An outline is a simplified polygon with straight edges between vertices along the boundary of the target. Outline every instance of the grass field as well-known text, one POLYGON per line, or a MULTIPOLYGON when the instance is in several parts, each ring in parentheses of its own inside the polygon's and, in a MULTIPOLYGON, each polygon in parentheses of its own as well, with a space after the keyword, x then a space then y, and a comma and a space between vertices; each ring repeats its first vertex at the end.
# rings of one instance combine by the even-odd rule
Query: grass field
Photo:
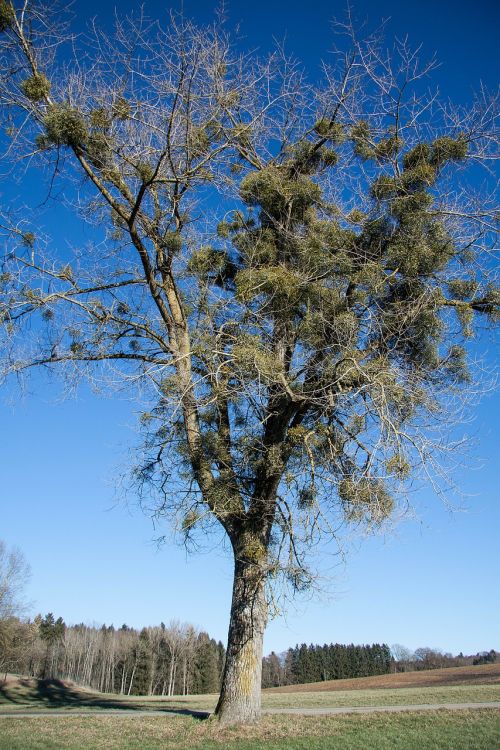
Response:
MULTIPOLYGON (((265 715, 258 726, 221 729, 216 722, 173 713, 162 716, 139 713, 140 709, 193 711, 214 709, 216 695, 164 698, 129 697, 101 694, 65 682, 14 678, 0 686, 0 750, 300 750, 498 750, 500 746, 500 709, 446 710, 384 714, 351 714, 331 716, 265 715), (26 718, 2 716, 7 710, 26 711, 45 708, 63 710, 69 715, 46 715, 26 718), (120 709, 138 710, 138 715, 120 714, 120 709), (87 716, 71 716, 73 710, 89 712, 87 716), (100 711, 113 708, 117 715, 103 715, 100 711)), ((459 677, 448 669, 447 685, 442 677, 429 687, 422 678, 406 682, 411 686, 398 688, 387 679, 368 687, 364 679, 339 681, 332 690, 318 690, 316 685, 296 686, 292 692, 263 691, 263 705, 267 708, 322 708, 500 701, 500 672, 489 669, 482 672, 485 684, 477 684, 472 671, 459 677), (360 685, 364 689, 354 689, 352 683, 360 685)))
POLYGON ((500 745, 500 712, 489 709, 471 711, 439 711, 422 714, 413 713, 384 715, 351 715, 330 717, 266 716, 258 727, 245 727, 222 730, 210 721, 201 721, 186 717, 129 716, 49 717, 25 719, 6 718, 0 719, 0 750, 161 750, 273 750, 393 750, 496 750, 500 745))
MULTIPOLYGON (((428 672, 405 673, 405 687, 397 687, 397 680, 401 675, 391 675, 353 680, 340 680, 333 683, 317 683, 295 686, 291 689, 276 689, 263 691, 263 708, 321 708, 475 702, 500 701, 500 665, 494 665, 441 670, 434 683, 428 686, 428 681, 434 679, 428 672), (323 684, 333 685, 331 690, 324 689, 323 684), (356 685, 364 689, 354 689, 356 685)), ((45 681, 15 678, 0 686, 0 711, 54 708, 59 710, 150 709, 159 710, 173 708, 192 710, 211 711, 215 707, 217 695, 158 697, 143 697, 102 694, 56 680, 45 681)))
MULTIPOLYGON (((500 701, 500 685, 467 685, 432 688, 406 688, 380 691, 372 690, 322 692, 311 692, 283 694, 263 694, 263 708, 321 708, 408 705, 416 704, 486 702, 500 701)), ((20 688, 0 691, 0 716, 2 711, 52 709, 68 711, 79 710, 99 711, 105 709, 167 710, 181 709, 197 711, 213 711, 218 697, 213 695, 164 698, 159 698, 112 696, 80 690, 51 690, 50 686, 42 691, 20 688)))

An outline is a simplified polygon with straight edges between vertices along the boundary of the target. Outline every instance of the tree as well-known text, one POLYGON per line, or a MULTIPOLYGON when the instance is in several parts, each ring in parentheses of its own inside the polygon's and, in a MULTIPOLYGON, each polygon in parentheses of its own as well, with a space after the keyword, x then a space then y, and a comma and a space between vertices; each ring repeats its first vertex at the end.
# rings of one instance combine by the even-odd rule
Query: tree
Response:
POLYGON ((218 661, 218 653, 217 644, 205 633, 200 633, 197 638, 195 661, 195 669, 194 692, 202 694, 219 692, 220 687, 220 673, 218 661))
POLYGON ((283 683, 283 666, 277 654, 273 651, 269 656, 265 657, 263 661, 262 682, 262 688, 271 687, 280 687, 283 683))
POLYGON ((30 577, 30 568, 22 552, 17 548, 8 549, 4 541, 0 539, 0 621, 12 617, 20 615, 24 611, 23 592, 30 577))
POLYGON ((476 658, 474 658, 473 663, 475 665, 494 663, 497 661, 497 653, 493 648, 488 652, 484 652, 476 658))
POLYGON ((223 529, 234 553, 234 581, 226 659, 217 716, 224 724, 259 718, 263 635, 268 617, 267 585, 283 579, 300 591, 315 580, 307 553, 324 533, 335 538, 342 523, 376 529, 405 501, 404 484, 423 468, 439 490, 438 455, 452 451, 442 423, 471 382, 465 346, 478 318, 495 321, 500 296, 490 277, 494 217, 491 198, 475 196, 477 165, 492 158, 494 104, 484 93, 463 112, 440 104, 421 84, 433 65, 420 65, 406 43, 397 43, 390 58, 375 37, 361 43, 348 27, 348 48, 339 48, 335 64, 325 68, 322 85, 312 86, 298 64, 279 49, 265 61, 237 52, 223 30, 199 27, 173 15, 166 29, 143 19, 119 22, 112 40, 94 26, 94 41, 77 40, 74 57, 68 57, 67 28, 42 5, 0 0, 3 70, 0 95, 14 171, 24 162, 52 167, 54 181, 64 183, 71 200, 102 234, 90 250, 79 249, 65 259, 45 248, 41 228, 35 231, 11 210, 4 222, 7 237, 0 308, 5 330, 5 373, 19 375, 32 367, 64 368, 70 378, 77 372, 146 389, 151 405, 143 415, 143 459, 132 473, 146 508, 159 517, 173 517, 189 541, 197 530, 223 529))
POLYGON ((22 671, 32 655, 36 641, 37 629, 34 623, 23 621, 16 617, 10 617, 0 621, 0 673, 4 673, 6 679, 8 671, 22 671))
POLYGON ((30 577, 30 568, 21 551, 16 548, 9 549, 3 540, 0 540, 0 671, 6 672, 10 669, 15 669, 29 647, 32 634, 30 627, 21 621, 19 617, 24 611, 23 591, 30 577))
POLYGON ((392 644, 391 651, 392 655, 397 662, 408 662, 415 658, 415 654, 410 649, 405 646, 401 644, 392 644))
POLYGON ((43 679, 52 677, 57 672, 61 647, 65 634, 66 626, 61 616, 55 620, 53 613, 48 613, 44 618, 40 620, 38 628, 41 640, 46 644, 45 657, 43 671, 43 679))

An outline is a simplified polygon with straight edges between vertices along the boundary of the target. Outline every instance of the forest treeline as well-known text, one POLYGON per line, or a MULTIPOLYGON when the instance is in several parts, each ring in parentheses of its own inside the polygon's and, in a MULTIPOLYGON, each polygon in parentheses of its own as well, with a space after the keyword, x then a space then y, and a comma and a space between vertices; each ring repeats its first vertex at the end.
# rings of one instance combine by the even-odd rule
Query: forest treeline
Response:
MULTIPOLYGON (((224 645, 192 626, 175 621, 139 630, 124 625, 117 629, 112 626, 66 625, 62 618, 49 613, 43 617, 39 614, 33 621, 23 622, 15 617, 10 620, 9 654, 0 655, 0 668, 43 679, 64 679, 105 692, 132 695, 179 695, 219 692, 225 656, 224 645)), ((310 646, 304 644, 279 655, 272 653, 263 659, 262 687, 267 687, 380 674, 391 671, 391 650, 386 644, 310 646)))
MULTIPOLYGON (((13 672, 42 679, 65 679, 103 692, 130 695, 176 695, 217 693, 220 689, 225 657, 225 646, 194 626, 176 621, 140 630, 123 625, 117 629, 112 626, 66 625, 62 618, 49 614, 27 621, 14 617, 0 618, 0 673, 13 672)), ((499 655, 493 650, 470 656, 450 654, 424 647, 412 651, 398 644, 345 645, 339 644, 311 645, 301 644, 280 654, 273 653, 263 658, 262 684, 264 688, 407 671, 495 662, 499 655)))
POLYGON ((22 622, 16 618, 10 619, 10 635, 0 639, 0 668, 43 679, 53 678, 70 680, 103 692, 131 695, 179 695, 215 692, 219 690, 225 656, 224 646, 204 632, 197 631, 193 626, 173 621, 168 625, 146 627, 139 631, 124 624, 120 629, 109 626, 94 627, 82 624, 67 626, 61 617, 56 618, 50 613, 43 617, 39 615, 31 622, 22 622))
POLYGON ((499 660, 500 654, 493 649, 466 656, 462 652, 455 656, 435 648, 421 647, 413 651, 399 644, 395 644, 390 647, 386 644, 358 645, 326 644, 322 646, 301 644, 289 649, 283 654, 278 655, 273 652, 263 660, 262 684, 264 688, 348 678, 363 677, 389 673, 428 670, 451 667, 458 667, 493 663, 499 660))
POLYGON ((263 671, 262 684, 263 688, 355 677, 360 677, 390 673, 392 665, 391 650, 387 644, 357 645, 326 644, 322 646, 301 644, 289 649, 283 657, 273 653, 263 659, 263 671))

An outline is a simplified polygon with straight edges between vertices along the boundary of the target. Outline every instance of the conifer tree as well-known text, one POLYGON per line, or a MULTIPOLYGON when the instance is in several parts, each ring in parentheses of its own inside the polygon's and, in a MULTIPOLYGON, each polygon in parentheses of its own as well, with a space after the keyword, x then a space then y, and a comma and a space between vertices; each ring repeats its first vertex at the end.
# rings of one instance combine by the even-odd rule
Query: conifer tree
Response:
POLYGON ((135 662, 135 670, 132 694, 141 695, 146 695, 150 694, 151 669, 152 668, 151 647, 149 635, 147 629, 143 628, 140 633, 138 641, 135 650, 134 658, 135 662))
MULTIPOLYGON (((218 527, 227 535, 234 555, 234 582, 226 660, 217 717, 226 724, 259 718, 263 634, 268 618, 267 586, 283 579, 299 592, 315 580, 307 553, 324 533, 336 539, 340 524, 379 528, 404 500, 405 483, 424 468, 440 488, 439 455, 450 450, 441 421, 451 415, 453 399, 462 399, 473 376, 467 366, 467 344, 479 320, 495 322, 500 294, 490 277, 494 214, 489 196, 476 196, 475 169, 493 153, 493 103, 484 95, 463 111, 440 106, 421 84, 432 66, 419 66, 407 44, 395 44, 392 61, 374 37, 340 52, 319 86, 312 85, 296 63, 277 51, 267 60, 250 59, 234 50, 224 32, 172 17, 167 27, 121 20, 112 40, 94 26, 95 41, 77 40, 75 59, 68 59, 67 31, 44 5, 0 0, 1 55, 0 106, 9 139, 4 151, 19 170, 28 155, 34 167, 53 166, 53 179, 103 234, 92 250, 79 249, 67 258, 43 246, 43 230, 8 211, 3 225, 9 238, 1 275, 0 317, 4 326, 4 372, 18 376, 33 366, 64 367, 70 378, 77 372, 144 388, 151 404, 143 416, 144 458, 133 474, 145 505, 156 515, 174 517, 189 541, 196 532, 218 527)), ((340 650, 339 677, 348 654, 340 650)))
POLYGON ((201 694, 212 693, 217 693, 220 689, 220 680, 219 657, 217 644, 205 633, 201 633, 198 638, 195 663, 194 692, 201 694))

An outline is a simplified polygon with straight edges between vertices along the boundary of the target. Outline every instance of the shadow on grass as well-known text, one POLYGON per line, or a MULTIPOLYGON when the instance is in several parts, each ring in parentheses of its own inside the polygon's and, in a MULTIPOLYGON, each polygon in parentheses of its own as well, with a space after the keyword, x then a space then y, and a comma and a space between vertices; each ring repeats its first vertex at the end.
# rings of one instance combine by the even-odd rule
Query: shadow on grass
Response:
POLYGON ((78 710, 91 709, 99 710, 136 711, 146 712, 150 711, 189 716, 202 720, 208 718, 210 712, 172 706, 153 704, 147 705, 130 701, 122 700, 118 697, 87 694, 58 679, 43 679, 37 680, 20 678, 14 685, 0 682, 0 705, 7 705, 25 706, 27 710, 36 709, 74 709, 78 710))

